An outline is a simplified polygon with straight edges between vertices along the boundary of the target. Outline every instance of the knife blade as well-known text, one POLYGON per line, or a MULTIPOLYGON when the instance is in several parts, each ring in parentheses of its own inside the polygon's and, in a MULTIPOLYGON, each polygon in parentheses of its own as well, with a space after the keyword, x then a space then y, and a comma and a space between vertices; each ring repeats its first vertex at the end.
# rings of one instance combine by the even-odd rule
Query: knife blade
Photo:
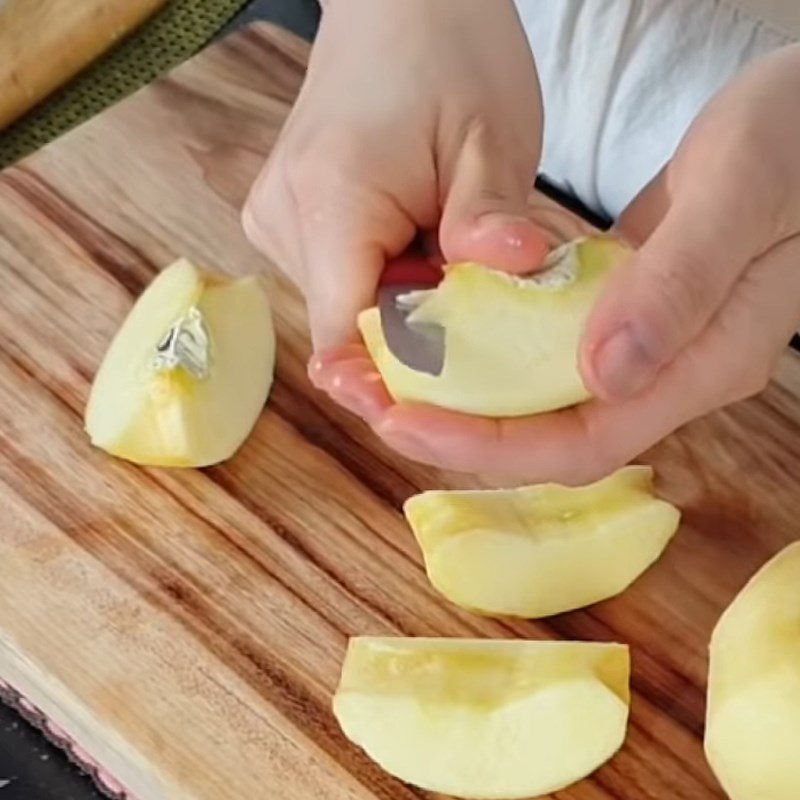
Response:
POLYGON ((402 297, 412 292, 434 289, 443 277, 441 254, 424 249, 418 239, 404 254, 388 262, 381 277, 378 289, 378 304, 384 337, 391 352, 401 362, 413 370, 436 376, 440 375, 444 366, 445 346, 444 328, 434 323, 409 322, 408 318, 414 307, 400 301, 402 297))

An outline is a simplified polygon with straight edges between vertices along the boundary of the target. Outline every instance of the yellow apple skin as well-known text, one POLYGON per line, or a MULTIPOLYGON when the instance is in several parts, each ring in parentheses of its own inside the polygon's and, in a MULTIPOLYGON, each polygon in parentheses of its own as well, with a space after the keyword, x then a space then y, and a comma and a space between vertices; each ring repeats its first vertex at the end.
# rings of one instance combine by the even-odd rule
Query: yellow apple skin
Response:
POLYGON ((661 555, 679 525, 680 513, 673 505, 654 496, 652 468, 631 465, 589 486, 572 488, 549 484, 497 491, 431 491, 409 498, 403 510, 423 553, 428 575, 434 587, 454 603, 480 614, 532 618, 544 617, 583 607, 620 594, 661 555))
POLYGON ((606 237, 594 237, 572 243, 554 256, 575 269, 575 281, 544 287, 471 262, 448 266, 443 281, 410 316, 411 321, 437 323, 445 328, 445 358, 442 373, 436 376, 412 370, 394 357, 384 340, 378 308, 367 309, 359 317, 359 327, 365 343, 392 397, 397 401, 426 403, 461 412, 493 417, 510 417, 540 413, 580 403, 590 396, 580 377, 577 358, 580 338, 591 308, 614 269, 622 265, 632 252, 618 240, 606 237))
POLYGON ((113 455, 145 466, 200 467, 217 463, 231 457, 250 432, 267 398, 274 374, 275 340, 267 294, 256 277, 231 280, 214 277, 182 258, 160 273, 137 301, 112 342, 94 380, 86 412, 86 428, 93 444, 113 455), (156 348, 170 328, 193 308, 201 315, 209 338, 209 374, 199 379, 182 368, 159 370, 154 367, 156 348))
POLYGON ((421 788, 463 798, 509 800, 547 795, 583 779, 612 757, 624 742, 628 718, 630 661, 628 649, 623 645, 590 643, 358 637, 350 641, 333 710, 346 736, 390 774, 421 788))
POLYGON ((732 800, 797 800, 800 796, 800 546, 800 541, 786 549, 771 561, 750 581, 721 618, 711 639, 710 666, 705 749, 711 767, 732 800))

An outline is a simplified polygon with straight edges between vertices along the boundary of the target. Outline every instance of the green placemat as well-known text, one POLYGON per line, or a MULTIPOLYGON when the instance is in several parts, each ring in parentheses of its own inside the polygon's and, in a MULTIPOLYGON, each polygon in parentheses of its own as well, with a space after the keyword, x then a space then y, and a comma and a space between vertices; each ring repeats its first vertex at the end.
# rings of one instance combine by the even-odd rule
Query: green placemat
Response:
POLYGON ((91 66, 69 84, 27 115, 0 133, 0 167, 10 164, 45 144, 151 81, 196 52, 246 4, 248 0, 171 0, 167 5, 127 39, 91 66))

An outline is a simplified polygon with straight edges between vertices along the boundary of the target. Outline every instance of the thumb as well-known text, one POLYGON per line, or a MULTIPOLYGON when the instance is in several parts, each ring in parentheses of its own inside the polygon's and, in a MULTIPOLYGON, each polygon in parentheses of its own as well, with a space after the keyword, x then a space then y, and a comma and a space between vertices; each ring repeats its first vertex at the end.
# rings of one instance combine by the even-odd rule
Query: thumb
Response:
POLYGON ((531 271, 541 264, 548 252, 548 244, 543 232, 532 220, 528 198, 535 176, 535 161, 522 164, 509 147, 493 141, 481 129, 467 136, 455 162, 446 189, 446 195, 440 227, 440 242, 445 259, 450 262, 469 260, 481 261, 495 267, 515 272, 531 271))
POLYGON ((613 277, 588 321, 582 341, 580 363, 584 381, 593 393, 606 400, 621 400, 636 394, 651 382, 662 367, 670 363, 704 328, 725 303, 734 285, 752 261, 766 249, 764 220, 758 209, 744 208, 737 193, 726 187, 679 190, 669 206, 665 208, 666 189, 651 185, 622 218, 635 219, 640 227, 652 227, 652 232, 630 262, 613 277), (659 213, 660 220, 648 226, 647 217, 652 212, 659 213), (644 207, 644 203, 653 203, 653 210, 644 207))

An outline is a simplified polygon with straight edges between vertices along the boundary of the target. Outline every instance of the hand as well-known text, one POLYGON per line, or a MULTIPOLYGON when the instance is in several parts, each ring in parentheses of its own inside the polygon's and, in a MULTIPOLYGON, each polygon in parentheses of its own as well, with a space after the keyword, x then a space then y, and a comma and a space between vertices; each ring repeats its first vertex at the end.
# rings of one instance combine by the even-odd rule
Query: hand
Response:
MULTIPOLYGON (((759 392, 766 384, 777 359, 800 320, 800 50, 795 45, 764 59, 737 78, 708 105, 688 132, 673 160, 630 207, 620 221, 619 231, 641 247, 630 266, 620 272, 598 304, 584 334, 580 357, 583 378, 597 399, 581 406, 533 418, 497 421, 461 415, 430 407, 392 404, 380 386, 363 378, 364 393, 372 392, 371 424, 385 441, 410 458, 458 470, 491 473, 505 480, 589 482, 624 464, 686 422, 716 408, 759 392)), ((360 379, 344 370, 346 381, 360 379)))
MULTIPOLYGON (((441 245, 448 259, 481 258, 508 269, 532 269, 541 262, 547 247, 531 220, 526 201, 536 173, 541 147, 541 101, 533 59, 512 0, 327 0, 303 90, 279 140, 251 192, 242 217, 248 237, 301 287, 307 302, 314 348, 318 351, 359 341, 354 322, 359 311, 375 303, 376 285, 386 259, 403 251, 419 230, 440 228, 441 245)), ((357 358, 367 359, 365 351, 356 349, 357 358)))

